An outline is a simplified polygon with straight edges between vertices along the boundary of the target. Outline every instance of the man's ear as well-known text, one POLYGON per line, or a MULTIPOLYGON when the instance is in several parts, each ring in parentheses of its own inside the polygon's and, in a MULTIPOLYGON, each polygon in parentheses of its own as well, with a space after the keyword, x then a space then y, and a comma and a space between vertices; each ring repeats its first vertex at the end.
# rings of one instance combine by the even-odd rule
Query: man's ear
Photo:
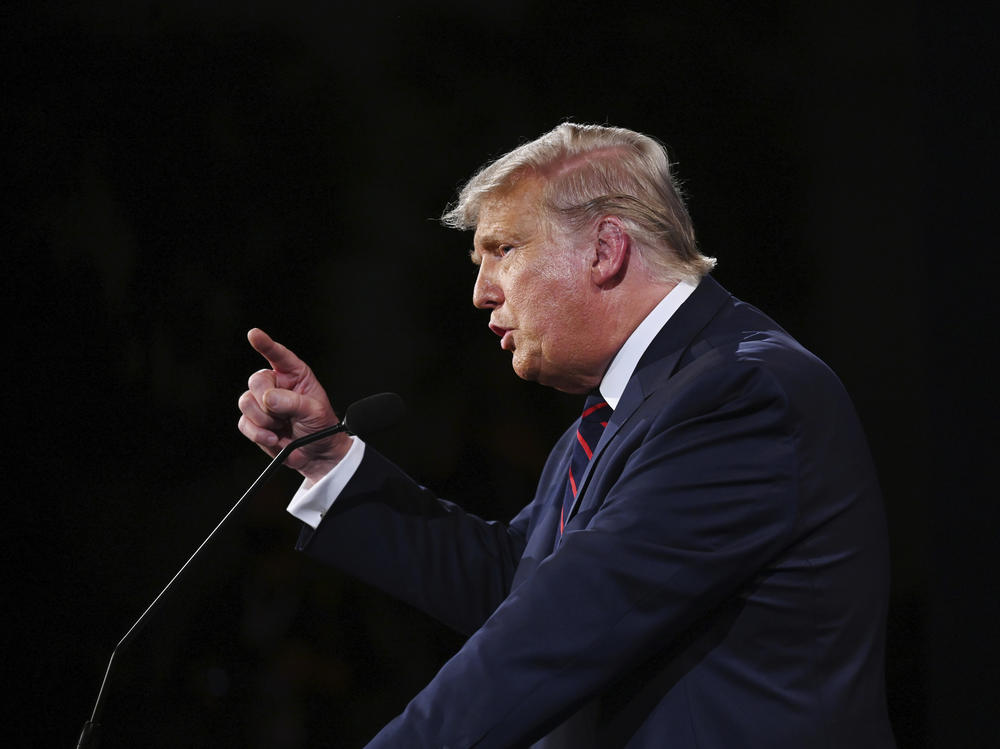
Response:
POLYGON ((597 231, 597 241, 596 252, 593 258, 591 270, 594 283, 599 286, 617 285, 622 278, 627 267, 631 241, 622 221, 616 216, 608 216, 601 219, 597 231))

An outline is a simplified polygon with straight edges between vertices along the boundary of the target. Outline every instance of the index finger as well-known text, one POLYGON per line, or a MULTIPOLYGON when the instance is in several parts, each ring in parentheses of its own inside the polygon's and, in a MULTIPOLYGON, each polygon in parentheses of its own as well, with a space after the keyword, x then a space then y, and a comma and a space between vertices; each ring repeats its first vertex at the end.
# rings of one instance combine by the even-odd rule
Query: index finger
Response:
POLYGON ((248 340, 253 348, 265 358, 275 372, 299 376, 307 369, 305 363, 287 347, 275 341, 262 330, 258 328, 253 328, 247 333, 248 340))

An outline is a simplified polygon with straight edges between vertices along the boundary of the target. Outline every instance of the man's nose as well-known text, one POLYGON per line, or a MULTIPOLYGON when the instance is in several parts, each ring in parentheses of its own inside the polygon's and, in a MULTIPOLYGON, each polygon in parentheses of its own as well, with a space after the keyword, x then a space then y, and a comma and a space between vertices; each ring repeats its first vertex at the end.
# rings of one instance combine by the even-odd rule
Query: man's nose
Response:
POLYGON ((493 309, 500 306, 503 302, 503 295, 499 285, 495 281, 487 267, 487 261, 484 260, 479 269, 473 292, 473 303, 475 307, 482 309, 493 309))

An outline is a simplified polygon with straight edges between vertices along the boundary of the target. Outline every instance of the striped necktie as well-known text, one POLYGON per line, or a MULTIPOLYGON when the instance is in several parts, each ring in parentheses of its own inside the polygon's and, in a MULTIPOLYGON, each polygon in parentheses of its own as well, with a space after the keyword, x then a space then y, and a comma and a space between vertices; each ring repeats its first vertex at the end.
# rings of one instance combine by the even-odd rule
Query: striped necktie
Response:
POLYGON ((566 490, 564 496, 560 518, 559 533, 561 534, 578 492, 578 481, 583 475, 595 448, 612 413, 612 409, 597 391, 587 397, 576 435, 576 440, 573 445, 566 490))

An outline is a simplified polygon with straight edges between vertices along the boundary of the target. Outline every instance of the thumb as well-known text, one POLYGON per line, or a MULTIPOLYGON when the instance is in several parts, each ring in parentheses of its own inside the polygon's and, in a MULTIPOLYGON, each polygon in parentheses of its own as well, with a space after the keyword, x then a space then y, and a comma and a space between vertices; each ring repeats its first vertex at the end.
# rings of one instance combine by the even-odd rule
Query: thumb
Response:
POLYGON ((272 388, 265 392, 263 398, 264 407, 273 415, 284 417, 304 416, 305 404, 302 396, 290 390, 272 388))
POLYGON ((308 431, 334 425, 338 421, 335 414, 324 408, 323 404, 310 397, 285 389, 273 388, 264 392, 263 403, 265 408, 269 414, 308 431))

